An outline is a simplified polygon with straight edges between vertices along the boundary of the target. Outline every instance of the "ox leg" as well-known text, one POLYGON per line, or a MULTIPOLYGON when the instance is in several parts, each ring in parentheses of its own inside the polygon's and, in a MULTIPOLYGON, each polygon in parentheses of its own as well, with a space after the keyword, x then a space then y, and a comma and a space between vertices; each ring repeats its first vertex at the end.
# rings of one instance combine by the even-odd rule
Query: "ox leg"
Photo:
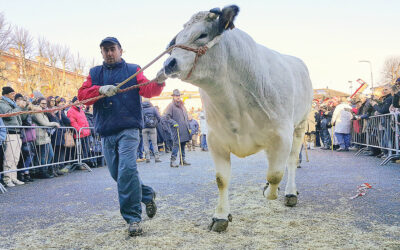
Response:
POLYGON ((228 226, 228 222, 232 220, 230 213, 230 209, 228 197, 228 191, 230 180, 231 175, 230 152, 223 149, 222 145, 216 142, 214 137, 210 135, 209 143, 216 170, 216 180, 219 192, 218 202, 213 218, 212 222, 209 226, 209 229, 218 232, 225 231, 228 226))
POLYGON ((266 191, 264 193, 269 200, 275 200, 278 196, 278 188, 284 174, 285 168, 288 158, 290 152, 291 144, 291 139, 288 132, 284 131, 279 134, 275 135, 271 137, 273 144, 266 149, 268 160, 267 182, 268 184, 266 191))
POLYGON ((295 206, 297 203, 297 190, 295 181, 296 171, 297 167, 299 163, 299 155, 303 141, 305 133, 306 125, 306 121, 302 121, 295 129, 293 135, 293 141, 291 151, 289 157, 287 166, 288 172, 288 178, 285 190, 285 206, 295 206))

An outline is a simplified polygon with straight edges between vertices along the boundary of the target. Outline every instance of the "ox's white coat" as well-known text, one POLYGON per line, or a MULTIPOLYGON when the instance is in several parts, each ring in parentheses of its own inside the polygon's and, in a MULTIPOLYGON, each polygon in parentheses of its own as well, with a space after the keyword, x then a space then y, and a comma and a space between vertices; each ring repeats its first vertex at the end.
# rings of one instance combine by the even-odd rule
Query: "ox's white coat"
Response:
MULTIPOLYGON (((226 219, 229 213, 228 189, 231 176, 230 155, 232 153, 240 157, 245 157, 256 153, 263 149, 266 153, 268 160, 267 180, 270 184, 266 192, 268 199, 276 199, 278 187, 287 165, 288 171, 288 178, 285 193, 296 195, 295 173, 305 129, 306 119, 311 106, 313 93, 308 71, 304 63, 298 58, 281 54, 256 43, 248 34, 237 28, 223 32, 218 43, 208 50, 206 54, 200 57, 194 71, 189 79, 185 79, 193 64, 195 54, 182 49, 175 48, 169 57, 177 60, 178 69, 174 75, 199 87, 206 114, 209 131, 207 137, 216 169, 216 177, 219 190, 219 199, 214 216, 219 219, 226 219)), ((176 44, 182 44, 193 47, 199 47, 202 41, 194 41, 195 37, 209 30, 214 20, 210 20, 208 12, 201 12, 193 16, 176 38, 176 44)), ((204 45, 213 38, 203 40, 204 45)))

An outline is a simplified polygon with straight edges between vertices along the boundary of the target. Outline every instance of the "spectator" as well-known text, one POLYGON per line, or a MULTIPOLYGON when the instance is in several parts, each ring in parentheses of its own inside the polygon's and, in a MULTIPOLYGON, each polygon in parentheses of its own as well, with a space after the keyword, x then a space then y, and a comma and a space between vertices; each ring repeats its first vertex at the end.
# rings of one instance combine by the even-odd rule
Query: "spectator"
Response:
POLYGON ((207 139, 208 129, 208 128, 206 120, 206 116, 204 112, 201 112, 199 117, 200 123, 200 129, 201 135, 200 140, 201 150, 204 151, 208 151, 207 139))
MULTIPOLYGON (((21 146, 20 129, 16 128, 8 128, 5 146, 5 153, 3 167, 4 171, 17 170, 17 165, 19 161, 21 150, 21 146)), ((6 86, 2 88, 2 98, 0 101, 0 114, 12 113, 21 111, 20 107, 14 102, 15 92, 11 87, 6 86)), ((16 185, 20 185, 25 184, 17 179, 17 172, 4 173, 4 181, 7 187, 12 187, 16 185)), ((5 125, 10 127, 21 126, 22 122, 20 116, 16 115, 11 117, 4 117, 3 120, 5 125)))
POLYGON ((350 133, 352 116, 351 112, 352 108, 349 104, 345 96, 344 98, 343 96, 342 103, 340 104, 336 107, 332 117, 332 123, 335 127, 335 134, 338 141, 340 148, 336 151, 349 151, 350 143, 350 133))
POLYGON ((180 152, 182 160, 181 165, 190 165, 190 163, 186 161, 185 156, 185 147, 186 143, 190 140, 190 136, 187 111, 181 99, 180 93, 178 89, 174 89, 172 94, 173 98, 172 102, 167 106, 165 113, 167 117, 169 123, 170 123, 173 141, 173 147, 171 156, 170 167, 178 167, 178 164, 176 163, 177 155, 180 148, 181 152, 180 152))
MULTIPOLYGON (((52 144, 54 148, 54 158, 55 158, 54 162, 64 162, 68 158, 66 155, 71 153, 71 147, 65 147, 65 139, 66 133, 71 132, 65 127, 70 127, 71 125, 69 118, 65 114, 62 109, 54 112, 48 113, 48 117, 50 122, 55 122, 59 124, 61 128, 56 130, 51 137, 52 144)), ((48 108, 50 109, 58 107, 63 107, 61 103, 62 98, 56 98, 51 97, 47 98, 48 108)), ((66 166, 62 163, 54 166, 56 175, 63 175, 66 170, 61 170, 66 166)))
POLYGON ((320 106, 321 120, 321 136, 324 147, 321 149, 328 150, 329 150, 331 146, 332 140, 331 142, 331 137, 329 133, 329 129, 331 126, 331 118, 332 118, 331 114, 328 110, 328 108, 326 104, 325 103, 320 106))
MULTIPOLYGON (((79 139, 80 141, 81 148, 82 152, 82 157, 85 159, 89 157, 89 142, 88 137, 91 133, 89 128, 88 130, 89 124, 84 111, 84 106, 81 104, 78 105, 73 106, 68 110, 67 115, 67 116, 70 120, 71 124, 71 126, 75 128, 78 134, 77 136, 75 133, 74 137, 79 139)), ((76 98, 75 96, 72 100, 73 104, 74 103, 78 102, 77 96, 76 98)), ((84 162, 87 163, 91 164, 89 160, 84 162)))
MULTIPOLYGON (((53 161, 54 153, 51 143, 51 139, 48 133, 49 130, 51 134, 55 132, 55 129, 40 128, 36 128, 36 146, 38 154, 38 164, 43 165, 49 164, 53 161)), ((50 122, 46 114, 44 113, 37 113, 33 115, 33 122, 38 126, 42 126, 49 127, 58 128, 61 126, 56 122, 50 122)), ((42 178, 52 178, 57 175, 55 168, 52 166, 46 166, 41 168, 41 173, 39 177, 42 178)), ((37 102, 39 105, 39 107, 32 108, 35 110, 43 110, 47 109, 47 102, 45 98, 39 98, 37 102)))
POLYGON ((190 128, 191 141, 189 141, 188 146, 189 151, 191 150, 195 151, 195 147, 197 146, 197 139, 199 130, 199 126, 198 122, 194 119, 193 119, 192 115, 189 114, 188 116, 189 130, 190 128))
MULTIPOLYGON (((2 118, 0 116, 0 172, 3 172, 4 153, 5 148, 3 146, 7 136, 7 132, 5 126, 5 125, 2 118)), ((3 177, 0 173, 0 178, 1 184, 5 185, 5 183, 3 181, 3 177)))
POLYGON ((163 115, 157 128, 157 130, 161 133, 164 140, 165 148, 165 153, 168 153, 172 151, 173 143, 170 125, 165 115, 163 115))
MULTIPOLYGON (((30 167, 30 166, 33 161, 35 154, 35 149, 34 142, 36 139, 36 131, 33 127, 32 116, 28 114, 23 114, 19 117, 21 117, 22 126, 26 126, 28 128, 22 128, 21 131, 22 146, 21 149, 22 156, 19 161, 18 168, 26 168, 30 167)), ((17 93, 14 98, 16 103, 18 104, 22 111, 27 111, 32 109, 32 105, 26 101, 22 95, 17 93)), ((33 180, 31 177, 29 169, 22 172, 18 172, 19 176, 19 180, 23 182, 32 182, 33 180)))
POLYGON ((316 107, 315 118, 314 116, 315 122, 315 130, 316 128, 315 135, 316 138, 315 147, 321 147, 321 139, 320 135, 321 127, 321 116, 319 104, 317 104, 316 107))
POLYGON ((317 112, 314 108, 315 107, 314 103, 313 106, 307 118, 307 126, 306 133, 307 149, 314 149, 316 139, 315 133, 316 135, 316 127, 315 116, 317 112), (314 145, 312 145, 313 143, 314 145))
POLYGON ((161 162, 158 150, 157 137, 157 132, 156 128, 161 118, 156 108, 150 103, 150 99, 144 98, 142 103, 144 122, 144 127, 142 131, 143 140, 143 144, 145 153, 146 163, 150 163, 150 146, 149 142, 150 140, 153 146, 153 151, 155 158, 155 162, 161 162))

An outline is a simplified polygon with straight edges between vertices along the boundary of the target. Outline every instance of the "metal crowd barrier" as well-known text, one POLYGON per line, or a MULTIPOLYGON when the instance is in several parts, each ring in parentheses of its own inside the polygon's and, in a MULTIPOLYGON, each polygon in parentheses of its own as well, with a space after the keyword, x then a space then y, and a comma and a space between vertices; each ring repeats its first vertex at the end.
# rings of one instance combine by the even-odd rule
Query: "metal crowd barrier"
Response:
POLYGON ((367 119, 362 119, 357 121, 353 123, 351 134, 351 139, 353 144, 359 145, 364 147, 359 150, 355 155, 359 155, 363 152, 369 148, 378 148, 382 150, 387 152, 388 157, 383 161, 382 161, 380 165, 384 165, 388 163, 392 159, 400 158, 399 143, 399 137, 398 114, 393 114, 391 113, 389 114, 372 116, 367 119))
POLYGON ((78 132, 78 136, 79 140, 77 140, 79 150, 78 153, 78 160, 79 164, 83 165, 90 171, 90 167, 87 165, 96 166, 99 164, 99 160, 101 160, 101 164, 105 165, 104 164, 104 156, 102 150, 101 138, 99 134, 94 131, 96 130, 92 127, 82 127, 78 132))
MULTIPOLYGON (((17 179, 17 172, 36 172, 36 174, 41 174, 48 173, 48 168, 60 168, 68 166, 70 171, 73 171, 76 167, 81 166, 85 167, 88 171, 92 171, 87 164, 95 159, 102 159, 103 155, 101 149, 101 144, 100 137, 95 133, 93 128, 83 128, 78 131, 72 127, 61 127, 57 128, 53 127, 35 126, 17 126, 13 127, 3 126, 0 129, 5 129, 7 134, 6 140, 0 144, 0 157, 4 160, 0 163, 4 166, 1 175, 7 174, 7 179, 17 179), (87 137, 82 138, 84 129, 91 130, 91 135, 87 137)), ((0 192, 3 193, 7 191, 5 187, 0 182, 0 192)))

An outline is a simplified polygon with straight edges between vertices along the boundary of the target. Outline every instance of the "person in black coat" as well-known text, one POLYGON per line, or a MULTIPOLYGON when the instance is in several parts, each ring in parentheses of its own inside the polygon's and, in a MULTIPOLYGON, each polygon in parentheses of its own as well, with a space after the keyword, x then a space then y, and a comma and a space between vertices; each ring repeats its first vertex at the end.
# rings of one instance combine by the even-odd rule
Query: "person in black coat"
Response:
MULTIPOLYGON (((71 125, 70 119, 69 119, 62 109, 53 113, 46 113, 50 122, 56 122, 60 124, 60 128, 53 130, 51 136, 51 141, 54 148, 54 162, 64 162, 73 157, 69 156, 72 154, 71 148, 65 148, 65 134, 68 129, 64 127, 70 127, 71 125)), ((48 104, 48 108, 62 107, 62 104, 60 107, 60 100, 62 99, 57 100, 50 96, 47 100, 48 104)), ((67 165, 62 163, 54 167, 56 168, 54 170, 56 176, 63 175, 63 171, 60 171, 67 165)))
POLYGON ((150 100, 146 98, 145 100, 144 98, 142 103, 143 113, 144 127, 142 131, 144 149, 145 153, 146 163, 150 163, 150 145, 149 141, 151 141, 153 147, 153 151, 155 158, 155 162, 161 162, 158 150, 157 133, 157 128, 156 130, 157 125, 161 119, 158 111, 150 102, 150 100))

